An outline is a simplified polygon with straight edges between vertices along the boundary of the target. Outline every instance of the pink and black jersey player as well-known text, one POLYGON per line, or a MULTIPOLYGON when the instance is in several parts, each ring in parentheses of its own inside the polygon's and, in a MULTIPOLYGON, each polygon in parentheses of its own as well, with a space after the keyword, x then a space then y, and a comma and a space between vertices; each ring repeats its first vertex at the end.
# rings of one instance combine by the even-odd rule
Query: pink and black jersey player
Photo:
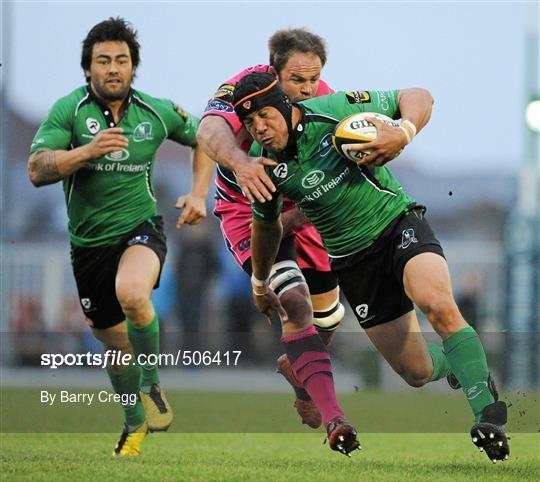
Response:
MULTIPOLYGON (((218 162, 216 182, 216 202, 214 212, 219 219, 224 240, 239 266, 248 274, 252 274, 251 257, 251 229, 252 213, 249 199, 244 194, 233 170, 227 168, 227 158, 219 153, 220 136, 234 136, 237 148, 247 152, 252 141, 234 111, 232 100, 235 86, 240 79, 253 72, 268 72, 274 74, 293 101, 330 94, 334 91, 319 76, 326 59, 323 45, 309 42, 298 46, 294 39, 283 39, 283 32, 299 36, 303 40, 312 34, 300 28, 276 33, 270 40, 270 65, 257 65, 246 69, 222 84, 207 105, 198 135, 199 144, 218 162)), ((318 233, 290 201, 284 200, 283 211, 284 237, 280 247, 273 275, 277 284, 279 279, 287 279, 286 272, 294 264, 299 268, 308 285, 314 310, 314 323, 325 342, 329 344, 332 334, 339 324, 344 314, 344 308, 339 301, 339 290, 336 277, 331 271, 328 257, 318 233)), ((278 362, 279 369, 295 389, 297 396, 296 407, 304 422, 313 427, 320 426, 320 417, 309 396, 292 374, 287 357, 283 355, 278 362)), ((295 283, 295 276, 289 276, 291 286, 295 283)), ((284 286, 277 289, 288 289, 284 286)), ((280 169, 279 165, 273 169, 280 169)))
MULTIPOLYGON (((214 212, 220 219, 222 232, 228 247, 238 264, 249 273, 251 273, 250 261, 251 255, 250 241, 251 233, 250 229, 251 215, 250 202, 243 193, 236 179, 234 172, 218 164, 216 179, 216 203, 214 212)), ((226 120, 234 134, 238 144, 247 153, 253 141, 239 121, 230 102, 236 83, 246 75, 255 72, 269 72, 273 68, 267 65, 257 65, 245 69, 240 73, 221 85, 213 98, 209 101, 203 117, 212 116, 219 116, 226 120)), ((290 229, 290 235, 295 237, 298 263, 303 270, 326 273, 330 271, 329 260, 318 233, 311 224, 306 223, 290 229)), ((328 291, 328 287, 335 287, 333 275, 319 277, 313 275, 313 281, 310 285, 311 293, 315 294, 328 291)), ((319 80, 315 96, 327 95, 334 92, 323 80, 319 80)), ((298 215, 297 209, 292 202, 285 200, 283 207, 283 212, 295 210, 291 215, 298 215)))

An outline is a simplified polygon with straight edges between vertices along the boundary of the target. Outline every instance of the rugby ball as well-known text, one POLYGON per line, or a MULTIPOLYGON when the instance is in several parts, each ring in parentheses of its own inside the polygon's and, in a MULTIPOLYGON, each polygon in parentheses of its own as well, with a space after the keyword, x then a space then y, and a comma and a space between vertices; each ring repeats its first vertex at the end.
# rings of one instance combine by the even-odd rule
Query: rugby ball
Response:
POLYGON ((336 126, 332 136, 333 146, 340 155, 354 162, 361 160, 371 152, 369 149, 361 151, 350 151, 350 147, 359 144, 370 142, 377 138, 378 133, 376 126, 366 119, 370 117, 374 117, 391 126, 398 126, 398 122, 385 115, 371 112, 353 114, 340 121, 336 126))

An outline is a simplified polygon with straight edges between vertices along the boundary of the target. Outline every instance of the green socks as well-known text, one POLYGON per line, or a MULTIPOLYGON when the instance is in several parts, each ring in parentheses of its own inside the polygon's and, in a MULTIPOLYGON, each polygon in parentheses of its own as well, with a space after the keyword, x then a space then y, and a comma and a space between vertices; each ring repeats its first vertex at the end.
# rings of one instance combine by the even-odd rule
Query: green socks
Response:
POLYGON ((150 363, 129 365, 120 371, 107 370, 112 385, 116 393, 120 395, 126 395, 130 400, 135 400, 134 404, 130 402, 123 404, 126 422, 131 429, 138 427, 145 421, 145 412, 138 395, 140 389, 150 391, 151 384, 159 384, 158 368, 159 344, 159 323, 156 314, 150 324, 144 327, 136 327, 127 319, 127 330, 129 339, 136 357, 142 354, 144 358, 153 354, 157 357, 150 357, 150 363))
POLYGON ((427 348, 432 360, 433 366, 433 372, 431 376, 429 381, 435 381, 443 378, 447 376, 451 371, 450 366, 446 357, 443 351, 443 348, 435 343, 431 342, 427 342, 427 348))
POLYGON ((139 363, 142 370, 141 390, 149 393, 151 385, 159 384, 158 363, 158 358, 160 353, 159 332, 159 325, 157 313, 148 326, 140 327, 135 326, 127 319, 127 329, 128 337, 131 343, 136 356, 143 355, 142 359, 146 359, 150 355, 156 355, 149 358, 150 363, 139 363))
POLYGON ((451 371, 457 378, 461 384, 470 406, 474 413, 476 422, 478 422, 485 407, 495 401, 489 389, 488 384, 489 371, 485 353, 480 339, 475 330, 471 327, 466 327, 452 335, 443 342, 444 352, 450 366, 451 371))
POLYGON ((125 395, 129 401, 122 405, 124 410, 126 422, 132 429, 139 426, 145 421, 145 414, 144 409, 138 395, 141 377, 141 368, 136 365, 128 365, 123 371, 114 371, 107 367, 107 370, 110 380, 115 392, 120 395, 125 395))

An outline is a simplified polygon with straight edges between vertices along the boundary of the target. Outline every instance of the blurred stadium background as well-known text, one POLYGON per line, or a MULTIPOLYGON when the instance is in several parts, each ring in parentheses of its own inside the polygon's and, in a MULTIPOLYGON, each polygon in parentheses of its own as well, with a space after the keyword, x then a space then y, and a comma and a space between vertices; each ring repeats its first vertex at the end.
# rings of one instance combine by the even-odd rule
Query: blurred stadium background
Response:
MULTIPOLYGON (((407 190, 428 208, 428 217, 445 250, 452 274, 456 298, 467 320, 480 332, 486 344, 489 360, 501 385, 514 393, 538 389, 540 368, 539 341, 540 307, 540 252, 538 180, 538 132, 526 127, 522 118, 504 118, 501 122, 474 112, 462 112, 468 135, 475 137, 474 123, 498 124, 491 129, 491 142, 495 144, 505 135, 503 123, 518 123, 523 127, 513 142, 521 146, 507 169, 485 168, 490 159, 479 159, 484 166, 442 171, 424 169, 422 163, 437 162, 437 148, 461 166, 466 162, 458 140, 447 131, 445 143, 421 154, 420 162, 408 151, 390 166, 407 190)), ((2 203, 1 274, 2 388, 77 387, 107 386, 106 376, 101 369, 68 369, 55 372, 38 366, 41 353, 83 353, 100 350, 84 324, 70 267, 64 201, 60 183, 36 190, 27 179, 26 166, 29 144, 45 111, 38 117, 27 114, 10 95, 14 78, 9 85, 5 71, 10 65, 2 61, 2 203)), ((174 366, 163 371, 167 386, 184 390, 288 391, 285 382, 271 371, 279 351, 277 327, 269 327, 251 305, 249 280, 237 269, 224 246, 216 219, 211 216, 212 200, 208 203, 209 218, 199 226, 174 229, 177 212, 173 209, 177 197, 190 189, 190 151, 168 142, 160 150, 154 173, 160 208, 166 223, 169 251, 161 285, 153 297, 162 323, 164 352, 192 349, 244 349, 239 367, 188 369, 174 366)), ((369 387, 391 391, 407 390, 404 383, 389 370, 362 335, 349 308, 331 352, 336 358, 338 391, 351 394, 369 387)), ((524 67, 519 75, 519 111, 522 116, 528 101, 538 97, 538 5, 529 10, 522 8, 520 20, 523 49, 512 54, 521 58, 524 67)), ((31 60, 15 58, 8 36, 12 25, 4 16, 2 57, 18 63, 31 60)), ((315 26, 297 19, 290 24, 305 25, 326 37, 332 58, 338 41, 315 26)), ((97 16, 96 21, 110 15, 123 14, 142 30, 143 26, 121 6, 97 16)), ((78 71, 77 59, 58 68, 57 53, 49 51, 51 68, 78 71)), ((496 80, 494 104, 504 100, 506 87, 496 80)), ((3 15, 22 16, 16 1, 10 13, 3 2, 3 15)), ((143 58, 157 55, 142 40, 143 58)), ((338 88, 350 87, 333 81, 333 70, 323 76, 338 88)), ((215 73, 212 86, 234 70, 215 73)), ((444 117, 445 104, 436 103, 437 119, 444 117)), ((34 91, 28 95, 39 96, 40 79, 36 76, 34 91)), ((255 62, 239 52, 243 66, 255 62)), ((85 33, 80 30, 72 42, 79 44, 85 33)), ((414 143, 423 143, 432 125, 414 143)), ((76 87, 62 82, 62 93, 76 87)), ((425 390, 447 390, 441 383, 425 390)), ((278 24, 267 27, 269 32, 288 25, 278 24)), ((261 35, 259 41, 263 48, 268 35, 261 35)), ((433 331, 422 321, 427 337, 433 331)), ((150 85, 144 89, 153 94, 156 90, 150 85)), ((538 420, 538 403, 532 409, 538 420)), ((202 109, 204 96, 196 101, 202 109)), ((85 21, 88 28, 96 22, 85 21)))

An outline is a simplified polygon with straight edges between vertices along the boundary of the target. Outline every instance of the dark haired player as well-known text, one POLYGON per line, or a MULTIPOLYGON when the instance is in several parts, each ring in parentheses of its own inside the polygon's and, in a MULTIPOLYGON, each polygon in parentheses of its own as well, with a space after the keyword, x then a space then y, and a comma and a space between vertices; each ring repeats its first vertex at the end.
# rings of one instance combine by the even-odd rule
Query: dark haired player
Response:
MULTIPOLYGON (((111 18, 94 26, 83 42, 81 64, 87 83, 56 102, 41 125, 33 141, 28 166, 30 180, 37 187, 62 181, 68 213, 72 263, 82 309, 95 337, 102 342, 106 350, 115 350, 143 357, 159 354, 159 323, 150 297, 153 289, 158 283, 166 252, 162 218, 157 212, 153 178, 153 166, 158 147, 167 138, 192 147, 196 145, 195 135, 199 121, 168 100, 158 99, 133 89, 132 84, 140 59, 136 32, 123 18, 111 18)), ((114 390, 119 394, 140 394, 137 403, 124 405, 125 427, 113 455, 138 455, 147 431, 166 431, 172 420, 172 411, 160 386, 157 366, 147 365, 141 357, 141 365, 135 363, 124 366, 108 366, 107 370, 114 390)))
MULTIPOLYGON (((509 449, 503 426, 507 418, 507 406, 498 397, 479 336, 464 320, 453 298, 449 273, 442 249, 424 216, 425 208, 415 203, 384 164, 397 155, 430 119, 432 100, 430 93, 422 89, 407 89, 396 91, 343 92, 294 104, 290 102, 274 77, 263 73, 255 73, 244 77, 237 85, 234 94, 235 111, 255 141, 249 155, 269 157, 284 165, 286 176, 277 176, 275 170, 268 172, 278 191, 270 202, 253 202, 252 256, 254 300, 258 308, 268 315, 283 308, 267 280, 283 233, 280 218, 283 195, 294 201, 320 233, 341 287, 359 322, 375 345, 395 370, 411 385, 418 386, 452 373, 461 385, 473 412, 475 422, 471 430, 472 441, 494 462, 508 459, 509 449), (356 165, 338 155, 334 149, 321 150, 321 141, 332 133, 336 124, 348 115, 360 112, 377 112, 402 121, 399 127, 388 126, 374 118, 378 131, 397 140, 383 155, 378 149, 356 165), (426 344, 421 334, 412 304, 420 308, 443 341, 443 348, 426 344)), ((381 147, 377 140, 358 146, 359 150, 381 147)), ((303 368, 291 358, 292 369, 297 373, 303 368)))

